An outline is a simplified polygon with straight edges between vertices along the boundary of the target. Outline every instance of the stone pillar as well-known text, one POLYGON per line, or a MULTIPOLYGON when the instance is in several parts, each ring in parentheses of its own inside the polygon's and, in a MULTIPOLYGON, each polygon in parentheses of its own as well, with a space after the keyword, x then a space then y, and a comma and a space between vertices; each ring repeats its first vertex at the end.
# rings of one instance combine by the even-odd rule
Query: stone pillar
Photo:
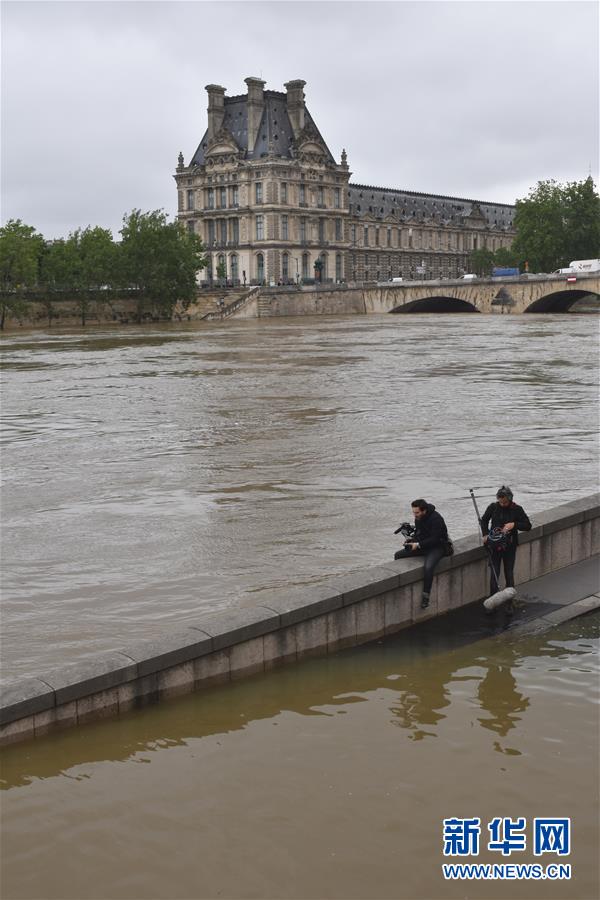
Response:
POLYGON ((218 85, 209 84, 205 88, 208 94, 208 138, 210 139, 215 136, 221 128, 224 117, 224 100, 225 88, 218 85))
POLYGON ((303 89, 306 83, 304 80, 294 80, 285 84, 287 95, 286 101, 288 115, 293 129, 294 137, 297 137, 304 127, 305 121, 305 99, 303 89))
POLYGON ((249 77, 244 80, 248 88, 247 112, 248 130, 248 152, 253 151, 264 108, 264 81, 254 77, 249 77))

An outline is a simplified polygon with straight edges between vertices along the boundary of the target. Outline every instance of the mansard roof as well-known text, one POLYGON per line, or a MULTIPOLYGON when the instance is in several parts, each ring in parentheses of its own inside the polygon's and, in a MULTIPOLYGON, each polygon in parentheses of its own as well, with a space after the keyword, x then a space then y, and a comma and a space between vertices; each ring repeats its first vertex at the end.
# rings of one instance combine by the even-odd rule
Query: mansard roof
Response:
MULTIPOLYGON (((258 160, 270 154, 278 158, 293 159, 295 155, 294 136, 292 127, 287 111, 287 95, 283 92, 265 90, 263 94, 264 102, 263 113, 253 148, 248 146, 248 135, 247 94, 224 98, 225 112, 223 122, 223 128, 230 132, 246 159, 251 160, 258 160)), ((203 165, 208 144, 208 130, 207 130, 191 160, 191 165, 203 165)), ((322 137, 307 108, 305 106, 305 124, 315 132, 326 151, 329 162, 335 163, 333 156, 322 137)))
POLYGON ((489 227, 501 229, 511 229, 515 210, 514 206, 442 195, 437 195, 351 183, 348 187, 350 212, 359 217, 370 215, 381 220, 390 216, 405 221, 421 221, 428 219, 450 225, 460 225, 469 217, 475 218, 480 214, 484 217, 489 227))

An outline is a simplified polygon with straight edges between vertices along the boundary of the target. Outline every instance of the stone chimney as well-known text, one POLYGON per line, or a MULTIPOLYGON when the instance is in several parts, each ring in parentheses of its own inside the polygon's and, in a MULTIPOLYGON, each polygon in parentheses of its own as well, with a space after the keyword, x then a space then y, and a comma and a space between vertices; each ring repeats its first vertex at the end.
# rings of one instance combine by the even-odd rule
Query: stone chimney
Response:
POLYGON ((226 89, 218 85, 211 84, 204 87, 208 94, 208 138, 211 139, 217 134, 223 124, 224 114, 224 95, 226 89))
POLYGON ((254 77, 247 77, 244 81, 248 88, 247 113, 247 119, 248 139, 247 146, 250 153, 253 151, 262 117, 264 108, 264 89, 265 81, 254 77))
POLYGON ((292 126, 294 137, 297 137, 304 127, 305 123, 305 99, 303 89, 306 83, 304 80, 293 80, 285 84, 287 95, 286 101, 288 115, 292 126))

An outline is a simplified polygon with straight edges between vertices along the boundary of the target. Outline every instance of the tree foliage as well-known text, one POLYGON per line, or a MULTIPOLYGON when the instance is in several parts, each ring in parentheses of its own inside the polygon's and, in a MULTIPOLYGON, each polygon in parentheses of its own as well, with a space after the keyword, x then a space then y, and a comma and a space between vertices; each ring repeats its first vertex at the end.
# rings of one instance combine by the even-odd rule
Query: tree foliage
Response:
POLYGON ((77 246, 80 263, 80 283, 82 288, 89 290, 96 290, 111 287, 116 283, 118 270, 118 246, 114 243, 111 231, 98 226, 93 228, 89 227, 82 231, 78 230, 72 236, 77 246))
POLYGON ((512 248, 521 260, 528 260, 530 271, 551 272, 557 268, 567 266, 572 259, 597 258, 600 252, 600 199, 591 176, 582 181, 560 184, 553 180, 540 181, 527 198, 517 200, 514 223, 517 234, 512 248))
POLYGON ((145 315, 171 316, 177 301, 187 306, 196 294, 196 272, 207 264, 199 237, 189 231, 178 221, 168 222, 164 211, 143 213, 139 210, 134 210, 124 217, 120 253, 120 276, 122 286, 135 289, 138 300, 137 317, 140 322, 145 315))
POLYGON ((7 313, 18 314, 26 309, 26 296, 45 304, 50 324, 53 317, 53 305, 58 298, 76 301, 84 326, 91 301, 108 303, 119 292, 137 298, 137 317, 140 322, 145 315, 170 317, 177 302, 186 307, 195 296, 197 271, 207 265, 200 239, 177 222, 168 222, 163 211, 145 213, 135 210, 124 217, 121 242, 115 242, 109 229, 91 226, 71 232, 68 237, 46 242, 31 226, 24 225, 20 220, 10 220, 0 231, 0 328, 7 313))
POLYGON ((512 247, 501 247, 496 250, 494 254, 494 266, 511 267, 518 267, 520 263, 519 257, 512 247))
POLYGON ((48 245, 47 250, 42 262, 42 280, 47 292, 59 291, 75 300, 79 310, 82 324, 84 326, 92 298, 98 302, 106 300, 113 285, 118 280, 118 246, 114 243, 111 231, 100 227, 89 227, 83 230, 79 229, 69 235, 68 239, 55 241, 48 245))
POLYGON ((485 247, 473 251, 470 256, 470 271, 482 277, 491 275, 492 269, 497 266, 519 266, 519 261, 517 255, 512 248, 501 247, 494 252, 485 247))
POLYGON ((26 225, 20 220, 9 220, 0 230, 0 329, 4 327, 4 323, 7 313, 18 314, 24 309, 24 292, 33 289, 38 284, 40 258, 44 247, 43 237, 37 233, 33 227, 26 225))
POLYGON ((77 245, 72 235, 68 238, 50 241, 45 246, 41 261, 40 283, 45 293, 52 293, 56 292, 71 293, 79 289, 80 285, 80 272, 81 268, 77 245))
POLYGON ((481 277, 490 275, 495 262, 494 252, 485 247, 473 251, 470 256, 469 268, 471 272, 481 277))
POLYGON ((20 220, 9 220, 0 230, 0 283, 2 290, 17 290, 34 287, 37 282, 39 260, 44 244, 43 237, 37 233, 33 227, 26 225, 20 220))
POLYGON ((216 269, 216 273, 217 277, 222 284, 225 282, 227 276, 226 265, 224 261, 218 263, 216 269))

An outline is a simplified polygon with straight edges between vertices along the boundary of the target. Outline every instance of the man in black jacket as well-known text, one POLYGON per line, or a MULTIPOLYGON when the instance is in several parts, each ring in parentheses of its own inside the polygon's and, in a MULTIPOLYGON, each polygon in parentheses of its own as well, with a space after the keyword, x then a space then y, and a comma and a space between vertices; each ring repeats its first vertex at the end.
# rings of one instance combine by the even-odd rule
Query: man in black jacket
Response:
MULTIPOLYGON (((481 524, 484 542, 490 551, 491 561, 499 582, 501 566, 503 563, 506 587, 514 587, 514 568, 518 543, 518 531, 529 531, 532 527, 530 520, 522 507, 513 502, 513 494, 510 487, 503 485, 496 493, 496 503, 489 504, 481 519, 481 524)), ((490 596, 500 590, 497 581, 490 572, 490 596)))
POLYGON ((436 510, 434 505, 427 502, 423 499, 417 499, 411 503, 412 511, 415 522, 415 532, 405 543, 405 549, 396 552, 394 558, 399 559, 418 556, 424 556, 424 577, 421 609, 429 607, 431 589, 435 567, 446 554, 448 545, 448 532, 444 519, 436 510))

